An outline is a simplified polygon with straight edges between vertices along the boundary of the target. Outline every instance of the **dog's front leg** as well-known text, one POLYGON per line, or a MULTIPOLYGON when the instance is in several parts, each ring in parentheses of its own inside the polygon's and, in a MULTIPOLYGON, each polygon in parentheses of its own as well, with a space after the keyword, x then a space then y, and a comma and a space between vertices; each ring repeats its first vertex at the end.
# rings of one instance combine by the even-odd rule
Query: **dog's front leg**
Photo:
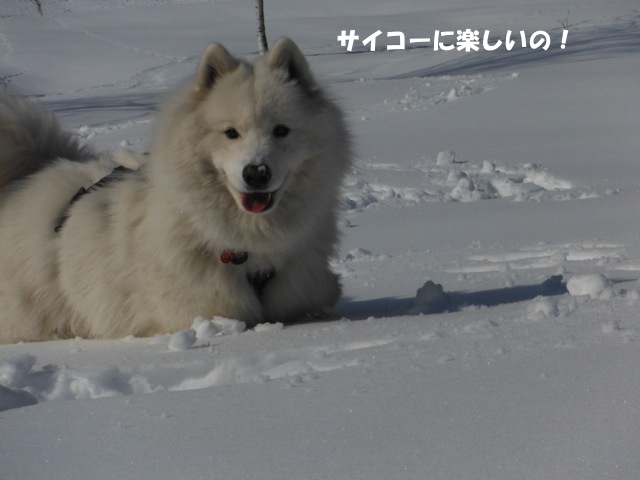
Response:
POLYGON ((306 316, 321 313, 326 309, 334 306, 341 293, 341 286, 337 275, 328 268, 325 259, 291 261, 273 275, 263 288, 260 298, 264 308, 266 320, 272 322, 293 323, 302 319, 306 316))

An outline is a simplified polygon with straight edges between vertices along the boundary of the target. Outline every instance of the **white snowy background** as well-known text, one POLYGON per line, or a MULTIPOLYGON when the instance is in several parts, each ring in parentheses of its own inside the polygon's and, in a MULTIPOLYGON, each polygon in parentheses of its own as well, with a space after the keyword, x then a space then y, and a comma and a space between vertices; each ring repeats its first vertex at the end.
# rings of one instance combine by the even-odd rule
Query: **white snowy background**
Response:
MULTIPOLYGON (((266 0, 266 23, 270 41, 285 34, 298 42, 320 80, 345 109, 356 144, 357 160, 343 192, 342 247, 332 266, 343 276, 345 294, 330 319, 287 327, 268 325, 249 332, 232 320, 195 318, 193 329, 164 337, 107 341, 76 340, 0 346, 0 479, 16 479, 447 479, 638 479, 640 473, 640 6, 636 0, 597 2, 554 2, 543 0, 435 0, 328 0, 317 2, 266 0), (492 44, 511 30, 516 44, 510 51, 434 51, 433 44, 409 44, 408 39, 468 28, 490 33, 492 44), (336 38, 352 28, 362 39, 381 29, 376 52, 356 41, 351 53, 336 38), (548 31, 552 43, 548 51, 521 47, 519 32, 548 31), (406 50, 386 50, 399 39, 385 35, 398 30, 407 36, 406 50), (563 23, 569 33, 561 49, 563 23)), ((29 0, 0 0, 0 89, 34 96, 59 115, 67 127, 101 149, 124 147, 143 152, 148 148, 156 106, 177 82, 192 72, 206 43, 216 40, 238 55, 256 56, 254 0, 42 0, 44 17, 29 0)))

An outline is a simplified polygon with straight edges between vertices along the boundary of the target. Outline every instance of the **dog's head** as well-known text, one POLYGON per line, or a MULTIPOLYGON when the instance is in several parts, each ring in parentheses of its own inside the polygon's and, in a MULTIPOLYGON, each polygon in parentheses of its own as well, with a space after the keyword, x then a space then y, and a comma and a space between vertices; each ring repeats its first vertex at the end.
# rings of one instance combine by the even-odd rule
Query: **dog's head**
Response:
POLYGON ((268 214, 276 209, 289 182, 303 163, 317 154, 318 136, 322 134, 322 122, 318 122, 321 95, 303 55, 292 41, 286 38, 278 41, 265 57, 252 64, 236 59, 220 44, 214 43, 207 47, 199 63, 196 80, 196 94, 201 128, 206 129, 206 146, 211 161, 237 204, 243 211, 257 215, 268 214))

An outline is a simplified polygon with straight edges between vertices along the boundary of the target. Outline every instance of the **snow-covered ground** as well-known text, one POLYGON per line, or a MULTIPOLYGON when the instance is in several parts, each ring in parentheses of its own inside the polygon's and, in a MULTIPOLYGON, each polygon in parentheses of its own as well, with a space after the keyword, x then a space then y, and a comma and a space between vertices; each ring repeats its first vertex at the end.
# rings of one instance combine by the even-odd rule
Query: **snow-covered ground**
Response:
MULTIPOLYGON (((640 11, 637 0, 560 4, 543 0, 434 2, 368 0, 308 2, 273 0, 265 5, 268 38, 286 35, 298 41, 317 75, 346 109, 356 143, 357 162, 344 189, 343 244, 333 266, 342 276, 346 293, 330 319, 293 326, 267 325, 250 332, 230 319, 195 319, 193 329, 165 337, 103 341, 76 340, 0 346, 0 479, 7 479, 494 479, 638 479, 640 468, 640 11), (480 31, 480 51, 434 51, 434 45, 408 41, 466 28, 480 31), (550 33, 550 49, 521 47, 520 31, 550 33), (486 30, 490 47, 510 31, 514 46, 489 52, 481 45, 486 30), (360 35, 350 52, 336 40, 343 30, 360 35), (360 41, 379 30, 376 52, 360 41), (388 51, 401 37, 387 32, 404 32, 406 49, 388 51), (563 49, 562 30, 569 30, 563 49)), ((145 152, 152 131, 155 106, 173 85, 191 72, 206 43, 215 39, 239 55, 256 55, 254 1, 173 0, 42 0, 44 16, 28 0, 2 0, 0 7, 0 89, 34 95, 59 114, 68 128, 101 148, 125 147, 145 152)), ((455 36, 443 36, 443 45, 455 44, 455 36)))

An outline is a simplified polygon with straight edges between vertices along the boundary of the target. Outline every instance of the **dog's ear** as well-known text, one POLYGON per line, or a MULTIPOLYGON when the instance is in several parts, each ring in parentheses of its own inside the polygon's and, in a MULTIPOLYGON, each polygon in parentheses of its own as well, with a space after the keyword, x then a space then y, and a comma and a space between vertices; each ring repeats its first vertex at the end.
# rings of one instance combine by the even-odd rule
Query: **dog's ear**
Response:
POLYGON ((295 80, 303 87, 310 90, 316 89, 316 84, 310 70, 307 62, 304 56, 297 46, 291 39, 285 37, 279 39, 269 51, 266 58, 267 64, 273 68, 286 70, 289 80, 295 80))
POLYGON ((211 43, 206 48, 200 60, 197 73, 196 83, 197 89, 201 91, 210 89, 217 80, 223 75, 236 69, 239 63, 220 43, 211 43))

